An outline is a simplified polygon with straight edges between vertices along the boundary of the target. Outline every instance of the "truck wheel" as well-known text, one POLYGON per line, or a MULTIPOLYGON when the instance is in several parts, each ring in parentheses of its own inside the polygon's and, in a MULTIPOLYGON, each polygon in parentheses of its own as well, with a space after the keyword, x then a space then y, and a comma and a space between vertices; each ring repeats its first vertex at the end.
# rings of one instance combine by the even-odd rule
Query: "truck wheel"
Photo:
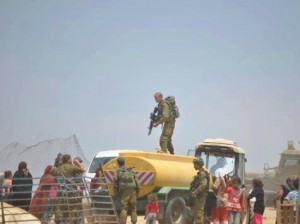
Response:
POLYGON ((187 214, 187 210, 185 202, 181 197, 176 197, 169 201, 169 202, 167 206, 165 216, 166 224, 186 224, 187 214))

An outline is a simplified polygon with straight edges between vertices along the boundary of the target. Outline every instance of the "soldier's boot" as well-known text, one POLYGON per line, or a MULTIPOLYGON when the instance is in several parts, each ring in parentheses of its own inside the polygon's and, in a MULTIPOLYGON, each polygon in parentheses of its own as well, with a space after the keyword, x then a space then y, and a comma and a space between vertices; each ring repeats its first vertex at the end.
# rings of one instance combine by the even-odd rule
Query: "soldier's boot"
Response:
POLYGON ((169 153, 173 155, 174 155, 174 150, 168 149, 169 153))
POLYGON ((174 155, 174 148, 171 140, 170 140, 167 145, 167 148, 170 154, 174 155))
POLYGON ((157 153, 166 154, 167 154, 167 152, 162 150, 158 148, 156 148, 157 153))

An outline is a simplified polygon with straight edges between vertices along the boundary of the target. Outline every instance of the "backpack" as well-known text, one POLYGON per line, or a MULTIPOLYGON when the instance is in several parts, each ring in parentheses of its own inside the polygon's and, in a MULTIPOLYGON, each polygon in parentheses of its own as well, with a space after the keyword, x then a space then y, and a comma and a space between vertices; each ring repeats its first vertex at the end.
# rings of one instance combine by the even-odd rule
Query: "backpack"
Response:
POLYGON ((135 175, 131 169, 126 168, 122 168, 117 171, 118 173, 118 184, 119 190, 122 190, 136 188, 135 175))
POLYGON ((167 96, 164 100, 169 106, 170 110, 169 119, 179 118, 180 115, 178 107, 176 105, 175 97, 173 96, 167 96))

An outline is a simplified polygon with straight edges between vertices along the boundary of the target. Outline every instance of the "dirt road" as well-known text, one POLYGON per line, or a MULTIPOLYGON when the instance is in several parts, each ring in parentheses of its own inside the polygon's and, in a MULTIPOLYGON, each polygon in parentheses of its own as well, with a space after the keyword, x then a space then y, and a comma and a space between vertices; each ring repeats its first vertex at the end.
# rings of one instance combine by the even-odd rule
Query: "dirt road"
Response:
MULTIPOLYGON (((266 207, 264 214, 263 221, 264 224, 275 224, 276 217, 276 213, 275 209, 270 207, 266 207)), ((145 224, 145 221, 143 216, 140 216, 139 215, 137 224, 145 224)), ((127 224, 131 224, 130 219, 131 218, 128 218, 127 223, 127 224)))

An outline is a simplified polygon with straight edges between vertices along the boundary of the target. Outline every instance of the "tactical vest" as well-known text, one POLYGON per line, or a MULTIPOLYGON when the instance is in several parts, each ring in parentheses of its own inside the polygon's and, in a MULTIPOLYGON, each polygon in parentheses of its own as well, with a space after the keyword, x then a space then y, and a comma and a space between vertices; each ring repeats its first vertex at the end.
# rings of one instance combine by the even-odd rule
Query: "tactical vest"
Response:
POLYGON ((122 168, 118 170, 117 169, 118 177, 118 185, 119 191, 129 189, 133 189, 137 187, 137 185, 135 179, 135 175, 131 169, 126 168, 122 168))
POLYGON ((179 118, 180 115, 179 110, 176 104, 175 97, 173 96, 169 96, 165 98, 164 101, 165 102, 168 104, 169 108, 169 120, 176 118, 179 118))

